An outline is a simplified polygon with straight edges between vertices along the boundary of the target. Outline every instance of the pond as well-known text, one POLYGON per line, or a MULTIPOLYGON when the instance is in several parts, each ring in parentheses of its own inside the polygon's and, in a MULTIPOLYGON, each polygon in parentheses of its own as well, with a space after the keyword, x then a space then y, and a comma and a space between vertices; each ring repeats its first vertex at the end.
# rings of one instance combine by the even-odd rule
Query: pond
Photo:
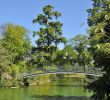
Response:
POLYGON ((85 82, 85 81, 81 79, 69 78, 61 78, 63 79, 58 79, 53 81, 49 83, 47 83, 44 85, 32 86, 21 88, 1 88, 0 91, 0 100, 90 100, 89 97, 91 93, 90 93, 86 90, 85 90, 83 86, 85 82))

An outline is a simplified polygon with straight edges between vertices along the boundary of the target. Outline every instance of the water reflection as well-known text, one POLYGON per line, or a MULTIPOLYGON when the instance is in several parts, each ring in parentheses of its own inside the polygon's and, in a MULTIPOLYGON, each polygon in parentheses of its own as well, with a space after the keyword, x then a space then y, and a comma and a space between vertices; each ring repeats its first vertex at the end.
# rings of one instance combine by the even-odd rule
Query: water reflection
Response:
POLYGON ((41 96, 35 95, 37 96, 33 96, 31 97, 35 100, 92 100, 88 97, 84 96, 77 96, 79 97, 75 96, 41 96))
POLYGON ((89 98, 90 94, 89 92, 85 90, 83 86, 85 83, 85 81, 81 79, 70 78, 66 78, 64 79, 60 79, 53 81, 53 82, 42 85, 35 86, 31 86, 24 88, 18 88, 14 89, 6 88, 1 88, 0 91, 0 100, 90 100, 89 98))

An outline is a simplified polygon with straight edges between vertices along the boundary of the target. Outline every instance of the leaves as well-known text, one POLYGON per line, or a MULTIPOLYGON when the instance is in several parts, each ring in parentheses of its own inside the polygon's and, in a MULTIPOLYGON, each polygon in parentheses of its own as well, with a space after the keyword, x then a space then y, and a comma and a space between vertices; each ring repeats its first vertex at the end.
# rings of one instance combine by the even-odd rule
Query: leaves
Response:
POLYGON ((46 5, 48 6, 44 6, 43 9, 44 14, 48 16, 48 19, 51 19, 53 10, 54 7, 50 5, 46 5))
POLYGON ((39 23, 41 25, 46 25, 48 20, 48 19, 45 15, 41 14, 39 14, 36 19, 33 20, 33 23, 39 23))
POLYGON ((61 13, 57 11, 54 11, 53 14, 54 15, 56 19, 60 16, 61 16, 61 13))
POLYGON ((4 46, 3 48, 3 41, 0 40, 0 68, 1 70, 6 72, 10 72, 10 64, 12 63, 11 60, 10 54, 8 52, 4 46))
MULTIPOLYGON (((49 61, 47 61, 48 63, 49 64, 54 57, 52 57, 54 53, 54 52, 57 48, 58 43, 65 43, 66 39, 62 36, 62 26, 63 24, 59 21, 57 21, 57 19, 60 15, 61 17, 61 13, 57 11, 54 11, 54 7, 50 5, 47 5, 43 7, 43 14, 39 14, 33 21, 33 23, 37 23, 43 26, 38 30, 40 31, 34 31, 33 36, 35 37, 37 35, 40 37, 36 40, 37 48, 38 48, 40 49, 36 51, 41 54, 41 52, 44 52, 50 56, 45 58, 45 59, 49 61)), ((39 58, 41 59, 43 58, 39 58)), ((42 61, 44 60, 40 60, 42 61)))
POLYGON ((110 7, 110 1, 108 0, 92 0, 93 2, 93 8, 88 10, 89 15, 88 20, 88 24, 90 27, 89 31, 90 35, 90 39, 91 49, 93 55, 94 61, 95 66, 98 67, 102 68, 105 73, 102 77, 97 80, 96 80, 88 85, 88 88, 94 92, 93 96, 91 96, 95 99, 102 100, 109 100, 110 98, 110 90, 109 88, 110 84, 110 80, 108 79, 108 75, 110 75, 110 62, 109 64, 110 58, 110 23, 109 25, 110 21, 110 13, 109 15, 110 7))
POLYGON ((10 50, 13 54, 15 51, 17 55, 16 56, 19 54, 23 54, 25 52, 24 49, 24 45, 25 41, 24 40, 24 36, 26 32, 26 30, 22 27, 18 25, 14 25, 10 24, 11 25, 7 25, 6 28, 6 35, 4 39, 5 40, 7 44, 6 43, 6 48, 10 50))
MULTIPOLYGON (((7 25, 3 26, 3 33, 1 34, 4 34, 3 39, 0 39, 0 71, 1 69, 2 73, 0 73, 0 80, 4 81, 6 79, 2 77, 7 77, 4 75, 7 75, 13 78, 10 79, 14 79, 12 80, 14 81, 10 83, 14 83, 13 82, 16 84, 13 85, 17 85, 17 78, 18 78, 17 76, 20 72, 25 71, 26 67, 27 67, 25 57, 27 54, 28 53, 30 52, 31 48, 30 39, 29 39, 27 30, 23 27, 18 25, 10 24, 5 24, 7 25), (25 63, 24 64, 20 62, 24 62, 25 60, 25 63)), ((13 84, 8 85, 10 86, 13 84)))

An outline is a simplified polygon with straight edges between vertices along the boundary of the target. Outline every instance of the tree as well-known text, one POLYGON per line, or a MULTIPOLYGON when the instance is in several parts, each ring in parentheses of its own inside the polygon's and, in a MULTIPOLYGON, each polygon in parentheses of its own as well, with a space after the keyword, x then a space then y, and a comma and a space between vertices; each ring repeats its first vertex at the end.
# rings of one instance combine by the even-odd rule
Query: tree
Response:
POLYGON ((84 71, 86 71, 85 65, 89 65, 92 61, 92 57, 88 50, 89 44, 88 36, 87 35, 83 35, 79 34, 80 35, 77 35, 73 38, 68 41, 68 44, 74 47, 76 52, 77 52, 77 56, 78 54, 77 59, 79 65, 83 65, 84 67, 84 71))
POLYGON ((66 45, 62 51, 64 52, 64 53, 63 59, 67 60, 64 62, 67 64, 73 65, 74 62, 75 64, 77 57, 77 53, 76 53, 74 48, 70 45, 66 45))
POLYGON ((72 65, 76 62, 77 56, 77 55, 73 47, 69 45, 67 45, 63 48, 65 49, 59 50, 57 50, 55 59, 55 63, 59 66, 72 65))
POLYGON ((11 24, 7 24, 3 26, 2 27, 2 31, 4 44, 5 48, 9 51, 11 55, 9 55, 13 57, 12 58, 13 63, 17 63, 17 61, 20 61, 18 60, 23 59, 23 55, 24 55, 31 49, 30 42, 30 41, 27 35, 28 32, 27 31, 24 27, 17 25, 11 24))
POLYGON ((46 59, 48 65, 51 65, 52 61, 52 58, 53 52, 57 50, 57 47, 58 43, 63 42, 63 44, 66 40, 62 35, 62 26, 63 24, 59 21, 57 20, 59 16, 60 18, 61 14, 61 13, 57 11, 54 11, 54 7, 50 5, 47 5, 43 7, 43 14, 38 14, 36 18, 33 21, 33 23, 37 23, 42 26, 39 30, 40 31, 34 31, 33 37, 34 36, 38 35, 39 37, 37 41, 36 39, 37 49, 38 53, 43 52, 45 58, 43 59, 46 59))
POLYGON ((2 39, 1 37, 2 42, 0 50, 0 69, 3 75, 4 73, 11 76, 13 80, 11 81, 12 85, 16 86, 18 85, 17 80, 18 76, 17 78, 18 73, 23 72, 25 72, 27 68, 27 62, 25 58, 25 57, 28 53, 29 52, 31 51, 31 47, 30 40, 27 34, 27 30, 23 27, 18 25, 11 24, 7 24, 1 27, 1 29, 2 39))
POLYGON ((103 70, 104 72, 103 76, 99 78, 95 81, 91 83, 86 87, 95 93, 93 95, 92 97, 96 100, 110 100, 110 76, 109 78, 110 74, 110 62, 109 64, 110 58, 110 12, 109 14, 110 8, 110 1, 108 0, 92 0, 93 2, 93 8, 89 9, 88 10, 89 17, 88 18, 88 25, 90 26, 89 30, 91 49, 93 55, 95 67, 97 67, 102 68, 102 72, 103 70))

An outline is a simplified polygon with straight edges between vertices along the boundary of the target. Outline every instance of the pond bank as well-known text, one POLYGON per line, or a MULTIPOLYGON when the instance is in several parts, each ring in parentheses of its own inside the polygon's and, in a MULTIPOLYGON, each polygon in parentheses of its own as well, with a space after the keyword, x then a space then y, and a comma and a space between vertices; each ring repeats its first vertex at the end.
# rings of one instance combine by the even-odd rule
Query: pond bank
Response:
POLYGON ((83 86, 85 81, 81 81, 80 78, 76 78, 76 80, 73 76, 73 78, 68 77, 64 78, 61 78, 62 76, 58 76, 56 77, 60 77, 60 78, 54 79, 50 82, 46 82, 46 78, 50 76, 45 76, 45 83, 43 85, 44 79, 43 81, 44 78, 42 77, 40 77, 39 80, 43 80, 41 83, 42 84, 31 86, 27 87, 15 88, 14 89, 10 88, 1 88, 0 91, 0 100, 12 100, 12 96, 13 98, 13 100, 34 100, 32 99, 39 100, 90 100, 88 99, 91 94, 92 93, 90 93, 84 89, 84 86, 83 86), (81 85, 78 85, 79 84, 81 85))
MULTIPOLYGON (((29 85, 42 85, 56 80, 62 78, 74 78, 77 79, 75 78, 82 80, 82 81, 86 81, 86 75, 81 73, 82 74, 78 73, 74 73, 76 74, 48 74, 43 76, 35 77, 28 79, 29 85)), ((79 85, 80 85, 80 84, 79 83, 79 85)))

